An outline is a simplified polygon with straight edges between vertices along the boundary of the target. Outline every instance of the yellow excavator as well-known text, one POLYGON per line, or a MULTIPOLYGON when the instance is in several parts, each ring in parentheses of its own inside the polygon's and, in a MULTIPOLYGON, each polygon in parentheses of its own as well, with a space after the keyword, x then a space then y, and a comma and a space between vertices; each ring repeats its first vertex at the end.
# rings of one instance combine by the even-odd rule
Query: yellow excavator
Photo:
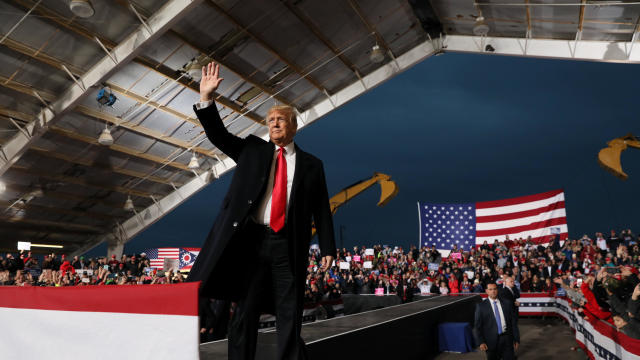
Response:
POLYGON ((601 150, 598 155, 598 160, 599 164, 614 175, 623 180, 627 180, 628 176, 622 169, 621 160, 620 161, 621 154, 627 147, 640 148, 640 139, 631 134, 627 134, 626 136, 616 138, 608 142, 608 147, 601 150))
MULTIPOLYGON (((336 213, 337 209, 359 194, 379 182, 381 189, 381 196, 377 206, 381 207, 387 204, 391 199, 397 195, 398 191, 398 187, 396 183, 392 181, 390 176, 385 174, 374 172, 374 174, 371 178, 359 181, 343 189, 329 199, 330 208, 332 215, 336 213)), ((315 225, 312 230, 312 236, 316 233, 315 225)))

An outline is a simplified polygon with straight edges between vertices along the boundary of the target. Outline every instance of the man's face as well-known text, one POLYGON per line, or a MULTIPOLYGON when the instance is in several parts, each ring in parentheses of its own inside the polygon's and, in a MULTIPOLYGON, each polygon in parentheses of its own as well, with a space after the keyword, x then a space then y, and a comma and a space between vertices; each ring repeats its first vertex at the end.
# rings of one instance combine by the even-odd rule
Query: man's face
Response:
POLYGON ((297 126, 293 124, 290 118, 290 115, 280 111, 271 111, 267 117, 267 124, 269 128, 269 135, 272 142, 279 146, 284 146, 290 143, 293 139, 297 130, 297 126))
POLYGON ((489 298, 493 300, 495 300, 497 297, 498 292, 496 284, 491 283, 487 285, 486 292, 489 298))
POLYGON ((505 284, 507 287, 512 288, 514 286, 514 282, 513 278, 509 277, 505 279, 505 284))

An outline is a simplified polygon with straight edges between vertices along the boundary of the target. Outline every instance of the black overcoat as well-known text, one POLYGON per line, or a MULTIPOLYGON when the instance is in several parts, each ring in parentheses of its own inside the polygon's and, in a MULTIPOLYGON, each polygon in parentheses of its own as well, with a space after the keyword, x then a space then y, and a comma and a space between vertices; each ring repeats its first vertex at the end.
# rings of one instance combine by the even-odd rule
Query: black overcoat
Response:
MULTIPOLYGON (((252 213, 259 204, 265 192, 274 152, 274 144, 252 135, 242 139, 228 132, 219 116, 216 106, 214 105, 199 110, 194 109, 210 141, 220 150, 234 160, 237 164, 230 187, 225 197, 213 226, 189 274, 188 281, 202 281, 200 292, 201 296, 219 299, 237 300, 243 297, 246 289, 247 277, 254 262, 256 239, 250 233, 248 224, 252 213)), ((315 157, 303 151, 296 145, 296 163, 287 215, 286 228, 289 245, 290 262, 296 283, 296 295, 303 297, 311 234, 312 218, 317 229, 321 256, 335 256, 336 249, 332 221, 324 172, 322 162, 315 157)))

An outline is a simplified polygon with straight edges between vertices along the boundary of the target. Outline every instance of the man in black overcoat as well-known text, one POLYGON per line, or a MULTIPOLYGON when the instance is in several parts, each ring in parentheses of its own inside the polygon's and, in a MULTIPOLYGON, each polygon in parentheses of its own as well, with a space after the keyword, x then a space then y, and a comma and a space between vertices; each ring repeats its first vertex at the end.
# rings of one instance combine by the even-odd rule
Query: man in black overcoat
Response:
POLYGON ((498 299, 498 289, 496 283, 488 283, 486 291, 488 298, 477 304, 475 312, 474 325, 474 332, 480 350, 485 351, 487 360, 513 360, 520 341, 519 331, 516 318, 513 312, 513 306, 507 299, 498 299))
POLYGON ((325 271, 331 266, 336 250, 333 227, 323 166, 320 160, 300 149, 293 141, 298 126, 294 108, 280 105, 269 110, 266 121, 269 131, 269 142, 252 135, 242 139, 228 132, 219 115, 212 97, 221 81, 218 64, 210 63, 202 69, 202 79, 200 83, 200 102, 195 105, 194 109, 210 141, 237 164, 232 181, 213 226, 190 272, 188 281, 201 281, 200 296, 238 302, 229 330, 229 359, 251 359, 255 357, 258 323, 261 312, 275 310, 278 339, 278 359, 306 359, 305 345, 300 337, 305 279, 313 221, 317 230, 322 259, 321 270, 325 271))

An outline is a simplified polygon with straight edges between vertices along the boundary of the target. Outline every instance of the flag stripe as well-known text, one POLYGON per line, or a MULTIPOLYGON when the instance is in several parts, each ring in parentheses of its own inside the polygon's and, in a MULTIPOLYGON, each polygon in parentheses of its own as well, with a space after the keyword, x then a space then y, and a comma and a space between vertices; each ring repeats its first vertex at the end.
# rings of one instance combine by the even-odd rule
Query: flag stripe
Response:
POLYGON ((537 194, 507 199, 494 201, 476 202, 476 209, 482 209, 500 207, 504 207, 526 203, 530 203, 539 201, 554 197, 559 194, 563 194, 563 190, 555 190, 551 191, 537 194))
MULTIPOLYGON (((534 244, 537 244, 548 245, 550 241, 550 235, 546 235, 544 236, 536 237, 532 237, 531 240, 534 244)), ((564 240, 568 239, 568 234, 567 232, 563 232, 558 234, 560 236, 560 240, 564 240)))
POLYGON ((479 237, 493 236, 497 235, 514 234, 537 229, 551 227, 566 224, 566 217, 560 217, 558 218, 553 218, 524 225, 507 228, 499 228, 490 230, 486 230, 476 231, 476 236, 479 237))
MULTIPOLYGON (((477 222, 476 229, 477 231, 494 230, 498 229, 508 231, 507 233, 513 231, 509 229, 519 227, 533 225, 550 219, 561 218, 566 218, 565 208, 541 213, 537 215, 515 219, 491 222, 477 222)), ((540 227, 539 225, 534 228, 540 227)))
POLYGON ((192 294, 198 291, 199 282, 192 282, 169 285, 119 285, 108 286, 108 291, 102 286, 50 287, 8 287, 0 286, 0 308, 15 308, 66 311, 103 312, 120 313, 182 315, 198 316, 198 306, 197 299, 192 294), (121 301, 130 298, 135 298, 139 300, 135 302, 121 301))
POLYGON ((559 201, 545 206, 534 209, 517 212, 508 213, 495 215, 483 216, 477 216, 476 219, 477 222, 486 223, 492 222, 509 220, 522 218, 537 215, 541 213, 559 209, 565 209, 565 201, 559 201))
MULTIPOLYGON (((521 237, 526 240, 529 235, 533 238, 546 237, 546 241, 550 241, 551 235, 555 235, 551 230, 558 228, 560 234, 564 233, 568 233, 568 228, 566 224, 556 226, 533 230, 525 231, 519 233, 509 234, 510 239, 517 239, 521 237)), ((491 243, 495 240, 504 241, 506 236, 504 235, 487 236, 483 237, 476 237, 476 244, 481 245, 485 240, 491 243)))
POLYGON ((515 212, 520 212, 534 209, 547 206, 553 204, 557 202, 564 201, 564 194, 560 193, 548 198, 542 199, 527 203, 512 204, 505 206, 488 208, 478 209, 476 211, 476 216, 488 216, 504 214, 515 212))

